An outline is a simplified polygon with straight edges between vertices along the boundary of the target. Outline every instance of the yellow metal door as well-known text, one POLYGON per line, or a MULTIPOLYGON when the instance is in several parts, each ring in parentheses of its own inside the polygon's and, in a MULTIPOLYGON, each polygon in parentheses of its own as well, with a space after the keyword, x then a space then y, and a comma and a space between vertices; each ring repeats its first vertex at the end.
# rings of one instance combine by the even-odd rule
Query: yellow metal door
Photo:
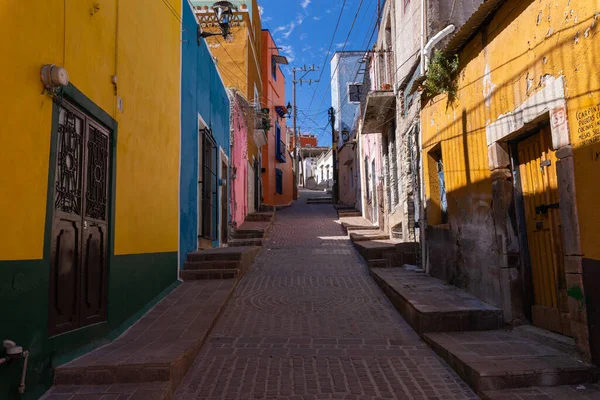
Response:
POLYGON ((572 337, 569 321, 566 283, 561 235, 561 227, 556 166, 557 157, 550 147, 550 134, 545 128, 534 135, 518 143, 518 155, 523 198, 534 295, 534 302, 532 309, 533 324, 539 327, 572 337))

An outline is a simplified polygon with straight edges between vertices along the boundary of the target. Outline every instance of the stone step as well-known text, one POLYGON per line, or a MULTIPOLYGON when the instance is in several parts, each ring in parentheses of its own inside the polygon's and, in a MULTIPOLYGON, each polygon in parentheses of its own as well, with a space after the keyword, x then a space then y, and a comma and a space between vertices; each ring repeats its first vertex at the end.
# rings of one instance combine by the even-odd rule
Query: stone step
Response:
POLYGON ((334 207, 336 210, 343 211, 356 211, 356 210, 355 206, 351 205, 344 204, 340 203, 341 204, 335 204, 334 207))
POLYGON ((241 261, 218 260, 216 261, 205 261, 185 262, 184 266, 184 270, 209 270, 232 269, 236 269, 240 267, 241 261))
POLYGON ((509 389, 483 392, 480 397, 484 400, 533 400, 537 399, 544 400, 562 400, 566 399, 573 400, 596 400, 600 399, 600 385, 596 384, 580 384, 578 385, 570 385, 550 387, 533 387, 514 389, 509 389))
MULTIPOLYGON (((120 336, 109 344, 100 347, 72 361, 57 367, 54 371, 54 385, 59 386, 69 385, 86 386, 159 382, 168 388, 169 394, 177 388, 199 352, 236 286, 236 280, 204 280, 183 283, 176 288, 120 336)), ((143 397, 141 393, 139 398, 150 399, 162 399, 159 395, 143 397)), ((68 388, 60 387, 54 391, 70 390, 68 388)), ((90 396, 95 399, 101 396, 90 396)))
POLYGON ((362 213, 359 211, 343 211, 339 210, 338 213, 338 217, 358 217, 362 216, 362 213))
POLYGON ((262 239, 264 236, 264 232, 262 231, 234 231, 231 235, 233 239, 262 239))
POLYGON ((386 259, 372 259, 367 262, 369 268, 388 268, 389 266, 389 261, 386 259))
POLYGON ((231 240, 226 244, 230 247, 239 247, 258 246, 262 246, 263 244, 263 239, 259 238, 249 238, 247 239, 233 239, 231 240))
POLYGON ((143 383, 103 385, 80 385, 82 386, 73 385, 57 387, 52 388, 42 396, 40 400, 64 400, 68 399, 72 400, 97 399, 127 399, 168 400, 172 399, 169 382, 154 382, 152 383, 143 383))
POLYGON ((272 212, 258 212, 256 213, 249 214, 245 217, 245 221, 252 222, 270 222, 273 217, 274 213, 272 212))
POLYGON ((180 278, 184 281, 207 280, 231 279, 235 279, 238 275, 241 269, 235 268, 233 269, 210 269, 184 270, 180 271, 180 278))
POLYGON ((376 230, 357 230, 349 233, 350 239, 354 242, 368 241, 377 240, 386 240, 391 239, 389 235, 382 231, 376 230))
POLYGON ((376 226, 365 226, 346 224, 342 223, 342 225, 348 234, 349 233, 354 231, 369 230, 374 231, 378 231, 380 227, 376 226))
POLYGON ((421 335, 428 332, 474 331, 499 329, 504 325, 502 310, 483 302, 467 292, 447 284, 440 280, 427 275, 421 272, 410 271, 404 268, 397 267, 395 268, 376 268, 370 269, 370 274, 390 299, 399 312, 415 331, 421 335))
MULTIPOLYGON (((479 394, 501 390, 541 386, 545 387, 596 383, 599 377, 597 368, 584 362, 578 357, 570 353, 565 353, 521 335, 518 328, 511 331, 499 330, 494 331, 429 333, 424 335, 425 341, 479 394)), ((501 399, 498 394, 495 399, 501 399)))
POLYGON ((260 250, 260 247, 227 247, 223 248, 219 248, 211 249, 188 253, 187 257, 187 261, 193 262, 202 261, 244 261, 253 260, 260 250))
POLYGON ((333 201, 331 197, 317 197, 315 198, 307 198, 306 203, 309 204, 333 204, 333 201))
POLYGON ((353 242, 354 246, 365 260, 368 261, 372 259, 382 259, 385 252, 394 252, 395 248, 396 240, 371 240, 367 241, 363 241, 353 242))

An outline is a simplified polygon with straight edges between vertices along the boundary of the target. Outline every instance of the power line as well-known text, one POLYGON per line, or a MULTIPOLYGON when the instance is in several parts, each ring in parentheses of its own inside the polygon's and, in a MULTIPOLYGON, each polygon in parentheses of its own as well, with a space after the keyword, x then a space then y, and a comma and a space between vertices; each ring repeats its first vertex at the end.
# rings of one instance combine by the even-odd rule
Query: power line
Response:
MULTIPOLYGON (((361 0, 360 2, 349 31, 341 51, 344 52, 345 48, 353 29, 357 19, 364 0, 361 0)), ((329 79, 329 85, 324 96, 323 95, 322 100, 318 108, 320 109, 322 106, 325 99, 327 93, 331 88, 332 81, 333 80, 329 79)), ((336 65, 336 66, 335 70, 331 73, 332 77, 336 73, 339 66, 341 59, 336 65)))
MULTIPOLYGON (((347 0, 344 0, 336 25, 334 32, 332 36, 328 51, 325 57, 324 61, 318 80, 320 81, 321 79, 327 63, 335 38, 341 19, 346 3, 347 0)), ((309 105, 309 109, 311 107, 315 97, 318 87, 318 82, 317 85, 315 89, 309 105)))

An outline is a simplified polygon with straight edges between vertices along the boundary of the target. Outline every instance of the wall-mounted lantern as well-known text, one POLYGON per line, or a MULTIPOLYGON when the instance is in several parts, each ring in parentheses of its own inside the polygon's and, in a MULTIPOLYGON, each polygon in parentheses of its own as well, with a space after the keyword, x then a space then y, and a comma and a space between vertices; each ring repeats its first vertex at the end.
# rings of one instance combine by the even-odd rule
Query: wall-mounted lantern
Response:
POLYGON ((69 79, 67 71, 64 67, 57 66, 52 64, 42 66, 40 76, 45 88, 48 90, 52 90, 61 87, 67 86, 69 83, 69 79))
POLYGON ((230 32, 230 23, 233 17, 233 13, 235 9, 235 7, 231 2, 227 1, 218 1, 211 6, 216 15, 221 31, 220 33, 217 33, 201 31, 199 34, 200 37, 205 38, 213 36, 217 36, 221 35, 225 39, 229 38, 230 32))

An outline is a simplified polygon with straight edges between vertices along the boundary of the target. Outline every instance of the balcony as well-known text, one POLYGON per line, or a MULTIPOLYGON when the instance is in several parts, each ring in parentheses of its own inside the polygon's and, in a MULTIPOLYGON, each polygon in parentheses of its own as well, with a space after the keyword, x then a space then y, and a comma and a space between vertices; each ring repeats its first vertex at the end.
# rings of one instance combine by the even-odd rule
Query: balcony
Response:
POLYGON ((368 95, 363 117, 363 134, 371 134, 382 133, 390 119, 395 114, 396 100, 393 90, 382 90, 380 91, 371 91, 368 95))
POLYGON ((284 163, 286 163, 286 153, 287 151, 285 143, 282 141, 280 139, 276 149, 276 158, 279 162, 284 163))

